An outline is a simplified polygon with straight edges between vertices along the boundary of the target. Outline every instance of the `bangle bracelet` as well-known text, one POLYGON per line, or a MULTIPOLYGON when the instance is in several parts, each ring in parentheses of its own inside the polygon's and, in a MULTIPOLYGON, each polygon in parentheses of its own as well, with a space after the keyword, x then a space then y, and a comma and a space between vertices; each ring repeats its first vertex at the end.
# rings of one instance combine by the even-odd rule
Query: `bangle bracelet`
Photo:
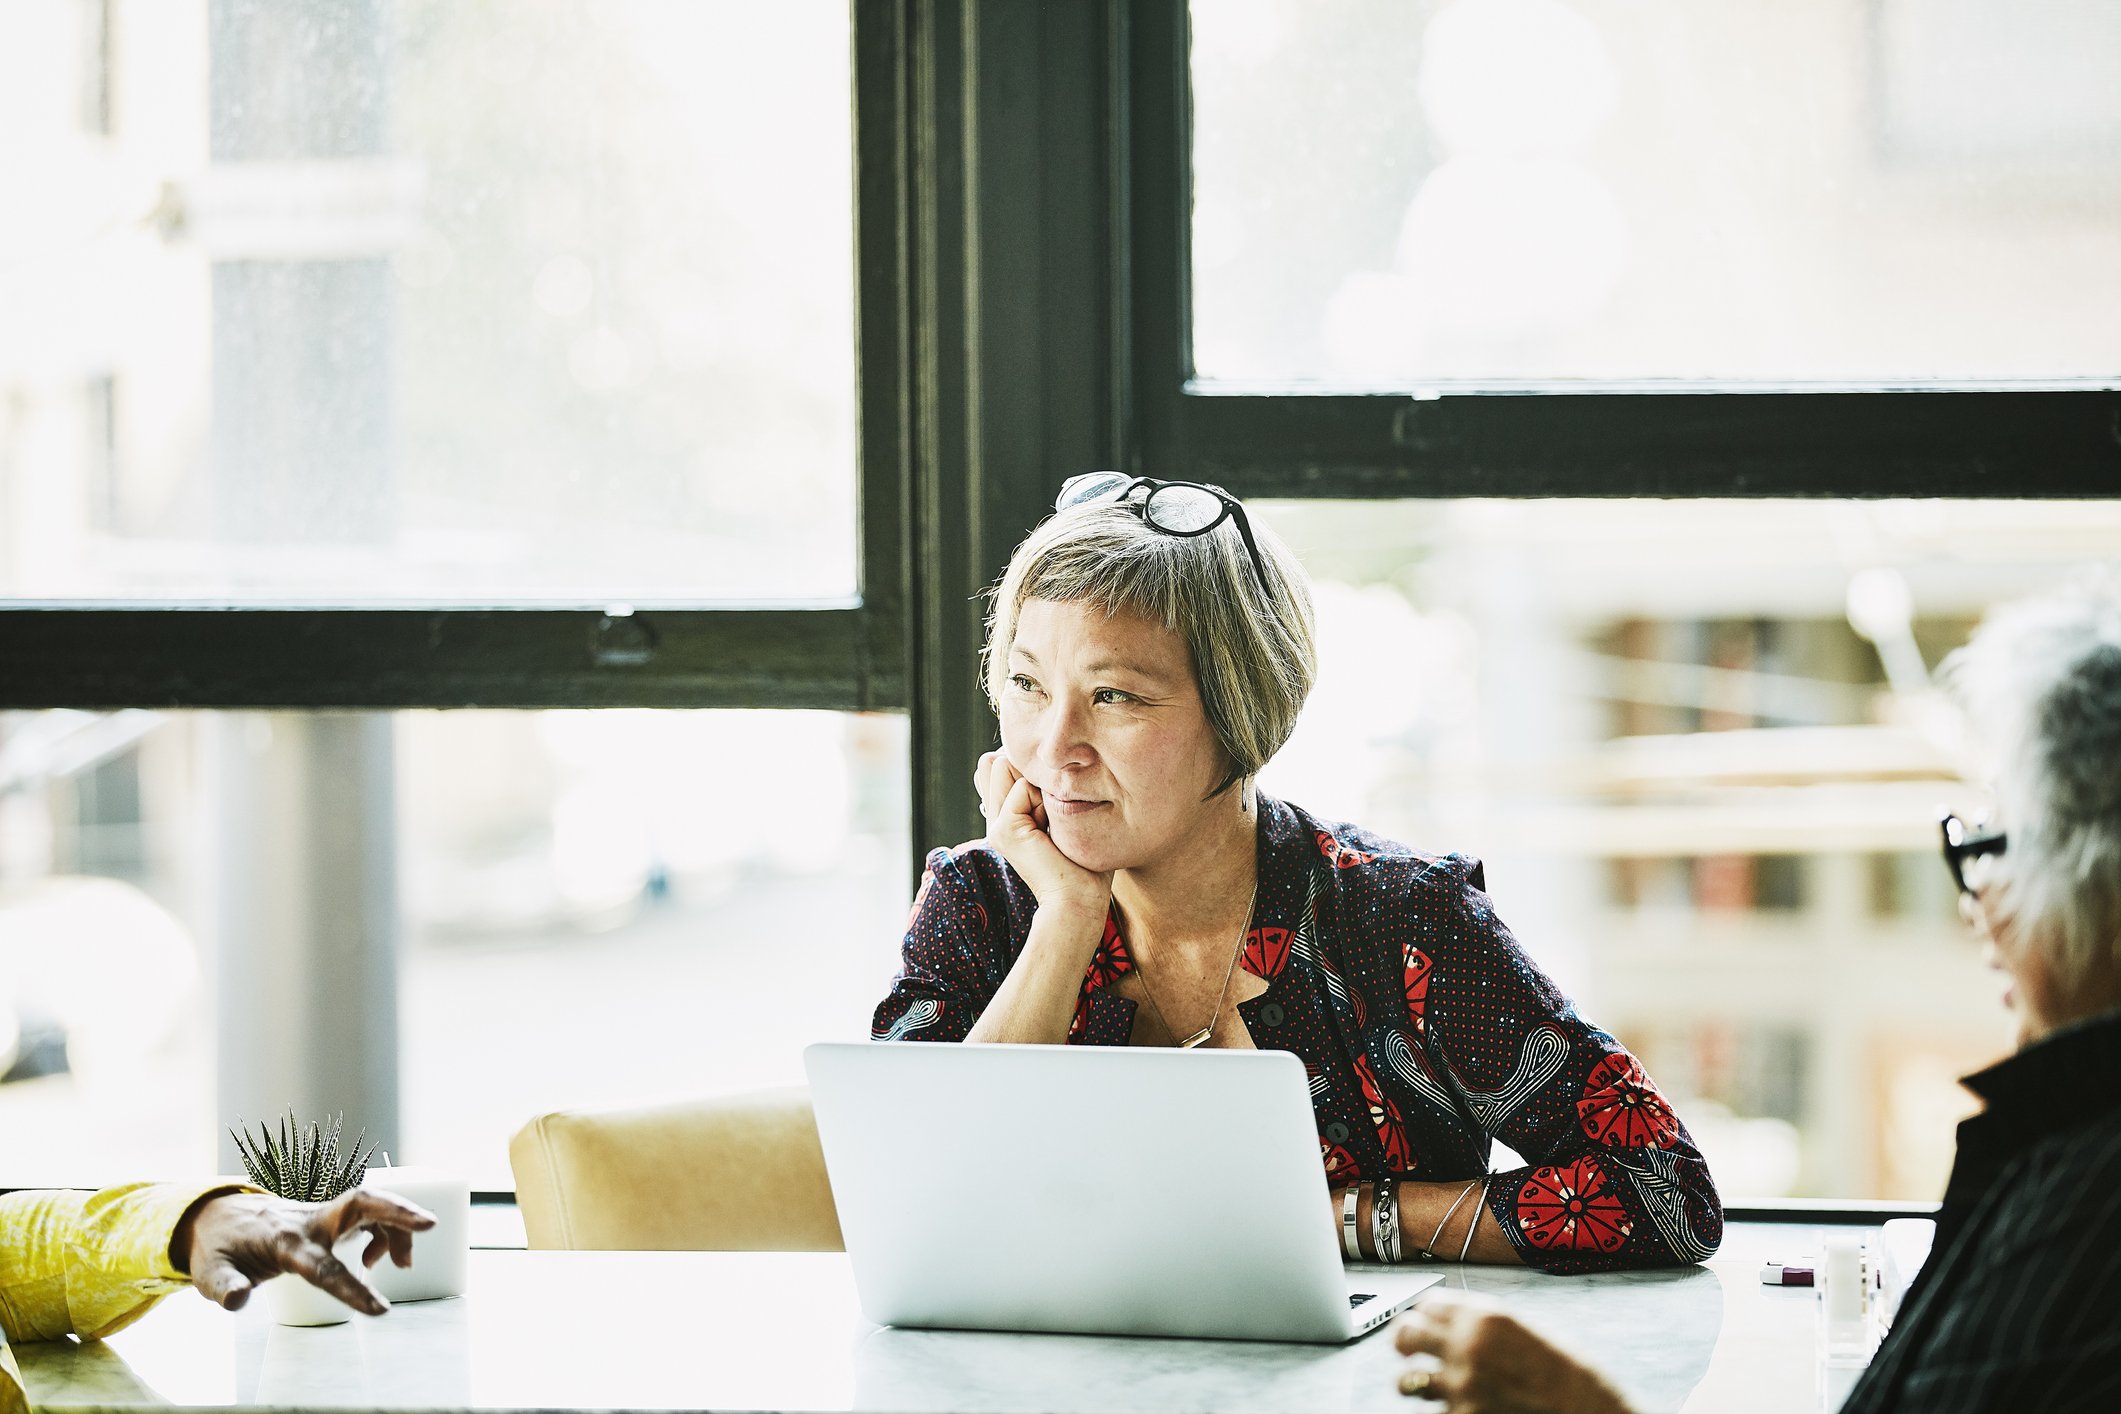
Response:
POLYGON ((1358 1248, 1364 1261, 1379 1261, 1375 1244, 1375 1204, 1376 1188, 1374 1183, 1358 1183, 1357 1188, 1358 1196, 1357 1213, 1357 1232, 1358 1248))
POLYGON ((1379 1261, 1391 1264, 1397 1264, 1401 1258, 1398 1235, 1396 1190, 1398 1185, 1397 1179, 1385 1178, 1375 1181, 1372 1203, 1373 1241, 1379 1261))
POLYGON ((1480 1200, 1476 1203, 1467 1231, 1458 1260, 1462 1265, 1466 1260, 1479 1219, 1484 1211, 1492 1177, 1482 1179, 1480 1200))
POLYGON ((1448 1209, 1432 1234, 1430 1242, 1422 1250, 1422 1255, 1429 1260, 1435 1260, 1434 1249, 1442 1231, 1476 1185, 1475 1181, 1469 1181, 1448 1209))
POLYGON ((1358 1195, 1358 1186, 1352 1183, 1343 1192, 1341 1218, 1341 1238, 1344 1255, 1348 1261, 1361 1261, 1357 1238, 1356 1215, 1356 1206, 1358 1195))

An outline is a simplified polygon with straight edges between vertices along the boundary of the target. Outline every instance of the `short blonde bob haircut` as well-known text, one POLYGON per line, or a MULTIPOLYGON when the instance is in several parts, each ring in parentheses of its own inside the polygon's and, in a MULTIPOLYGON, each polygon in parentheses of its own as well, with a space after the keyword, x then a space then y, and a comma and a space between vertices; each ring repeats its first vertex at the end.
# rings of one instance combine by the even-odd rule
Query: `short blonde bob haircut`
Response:
POLYGON ((1186 643, 1207 720, 1229 764, 1211 797, 1255 775, 1288 740, 1316 676, 1315 620, 1307 575, 1283 542, 1257 518, 1250 521, 1265 573, 1264 593, 1235 524, 1228 519, 1207 534, 1182 538, 1152 527, 1129 505, 1108 501, 1068 507, 1050 516, 1019 545, 991 593, 982 671, 988 698, 998 711, 1020 609, 1029 600, 1088 602, 1110 615, 1133 613, 1178 633, 1186 643))

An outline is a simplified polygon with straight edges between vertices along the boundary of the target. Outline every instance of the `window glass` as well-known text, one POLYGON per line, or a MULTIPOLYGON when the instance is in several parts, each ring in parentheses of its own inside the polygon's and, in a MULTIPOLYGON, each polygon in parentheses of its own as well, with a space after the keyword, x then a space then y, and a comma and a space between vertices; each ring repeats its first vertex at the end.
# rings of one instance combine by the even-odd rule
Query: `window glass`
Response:
POLYGON ((844 0, 523 0, 505 5, 441 0, 23 0, 0 7, 0 156, 11 212, 0 237, 0 597, 386 601, 396 600, 845 598, 856 589, 850 13, 844 0))
POLYGON ((1192 6, 1194 360, 1201 379, 1419 387, 1430 382, 1665 379, 1858 382, 2114 379, 2121 365, 2121 92, 2111 60, 2121 49, 2121 7, 2098 0, 1804 0, 1684 6, 1601 0, 1210 0, 1192 6))
POLYGON ((1948 1170, 1956 1122, 1973 1108, 1955 1078, 2003 1055, 2014 1041, 2000 985, 1960 920, 1937 845, 1939 808, 1980 809, 1979 776, 1935 681, 1938 666, 1992 604, 2053 585, 2104 561, 2121 538, 2121 504, 1591 501, 1255 502, 1318 580, 1322 674, 1294 738, 1263 774, 1263 788, 1332 819, 1348 819, 1418 848, 1481 856, 1499 916, 1590 1017, 1637 1050, 1697 1136, 1727 1196, 1937 1200, 1948 1170))
MULTIPOLYGON (((802 1081, 801 1047, 814 1039, 860 1039, 894 968, 909 885, 904 717, 789 711, 407 712, 334 720, 384 728, 365 740, 384 768, 383 819, 395 876, 358 906, 385 932, 395 928, 401 1161, 446 1167, 485 1189, 511 1189, 506 1140, 532 1113, 577 1104, 643 1103, 802 1081)), ((338 863, 303 874, 302 858, 357 804, 313 791, 323 755, 315 718, 290 713, 0 713, 0 1129, 8 1134, 0 1188, 217 1173, 224 1114, 216 1072, 256 1034, 284 1026, 285 1000, 242 1021, 216 1017, 232 968, 266 973, 354 904, 338 863), (246 951, 279 918, 293 925, 246 951)))

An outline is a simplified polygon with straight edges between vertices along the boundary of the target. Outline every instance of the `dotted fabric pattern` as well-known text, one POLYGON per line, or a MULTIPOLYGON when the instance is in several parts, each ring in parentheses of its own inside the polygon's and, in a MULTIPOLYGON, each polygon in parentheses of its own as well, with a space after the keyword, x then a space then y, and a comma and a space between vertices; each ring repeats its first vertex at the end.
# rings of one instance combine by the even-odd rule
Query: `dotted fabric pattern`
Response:
MULTIPOLYGON (((1492 910, 1479 861, 1459 854, 1429 855, 1261 795, 1257 904, 1239 964, 1269 985, 1237 1008, 1256 1046, 1296 1053, 1309 1073, 1323 1169, 1332 1186, 1393 1173, 1417 1180, 1462 1180, 1486 1173, 1493 1138, 1529 1161, 1492 1177, 1487 1206, 1527 1264, 1556 1274, 1701 1262, 1719 1246, 1723 1211, 1704 1162, 1683 1125, 1630 1052, 1585 1019, 1529 958, 1492 910)), ((962 1041, 1017 960, 1037 906, 1029 889, 995 850, 977 842, 931 852, 905 933, 900 969, 872 1021, 878 1040, 962 1041)), ((1134 967, 1116 919, 1108 918, 1104 939, 1085 974, 1067 1041, 1087 1045, 1129 1045, 1136 1005, 1109 988, 1134 967)))

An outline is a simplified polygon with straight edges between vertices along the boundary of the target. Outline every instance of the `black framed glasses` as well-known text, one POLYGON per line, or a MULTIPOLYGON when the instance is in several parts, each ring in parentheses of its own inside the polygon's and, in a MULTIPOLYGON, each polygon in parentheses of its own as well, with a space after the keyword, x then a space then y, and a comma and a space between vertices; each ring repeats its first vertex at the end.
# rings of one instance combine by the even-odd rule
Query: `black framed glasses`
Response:
POLYGON ((1970 825, 1955 813, 1947 812, 1941 816, 1940 825, 1944 861, 1960 894, 1971 896, 1975 892, 1966 879, 1966 864, 1970 858, 1999 855, 2007 852, 2007 832, 1986 830, 1976 825, 1970 825))
POLYGON ((1155 530, 1186 539, 1208 534, 1226 519, 1234 518, 1263 594, 1269 593, 1263 561, 1243 506, 1236 498, 1217 487, 1199 483, 1129 476, 1118 471, 1099 471, 1075 475, 1064 482, 1054 505, 1057 510, 1109 500, 1129 505, 1155 530), (1137 498, 1136 493, 1145 489, 1147 494, 1137 498))

